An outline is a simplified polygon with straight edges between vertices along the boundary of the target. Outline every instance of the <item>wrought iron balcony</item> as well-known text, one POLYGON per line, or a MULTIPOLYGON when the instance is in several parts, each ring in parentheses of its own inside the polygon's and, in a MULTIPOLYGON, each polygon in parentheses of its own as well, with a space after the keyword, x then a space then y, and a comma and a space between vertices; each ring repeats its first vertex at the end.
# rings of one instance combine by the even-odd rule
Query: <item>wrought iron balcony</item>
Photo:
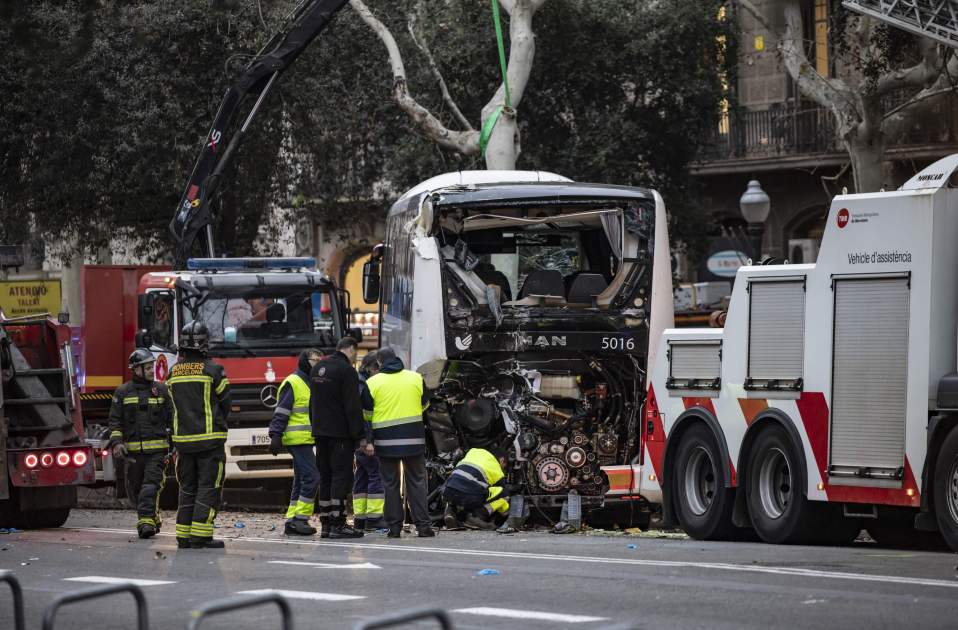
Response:
MULTIPOLYGON (((818 106, 782 104, 760 112, 743 108, 732 109, 723 116, 715 133, 700 149, 699 165, 727 161, 771 159, 807 155, 840 154, 845 151, 840 139, 836 137, 834 118, 828 110, 818 106)), ((958 98, 952 97, 942 100, 936 107, 937 113, 923 118, 904 132, 901 137, 889 139, 889 148, 898 148, 953 144, 958 143, 958 98)))

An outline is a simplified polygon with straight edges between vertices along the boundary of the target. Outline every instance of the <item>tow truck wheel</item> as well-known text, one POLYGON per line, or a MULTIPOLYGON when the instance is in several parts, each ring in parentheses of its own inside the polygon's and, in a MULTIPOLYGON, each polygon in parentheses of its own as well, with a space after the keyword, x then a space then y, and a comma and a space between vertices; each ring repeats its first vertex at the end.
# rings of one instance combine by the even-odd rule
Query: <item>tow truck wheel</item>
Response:
POLYGON ((726 487, 725 470, 720 450, 711 431, 702 423, 691 428, 684 434, 676 455, 673 471, 676 514, 683 529, 693 538, 705 540, 720 540, 732 538, 736 530, 731 521, 731 514, 734 503, 734 491, 726 487))
POLYGON ((939 452, 935 468, 934 504, 936 516, 940 531, 951 550, 958 552, 958 428, 954 428, 945 439, 939 452))
MULTIPOLYGON (((811 531, 817 507, 807 500, 803 491, 805 480, 799 478, 800 470, 798 455, 784 430, 777 427, 771 427, 759 435, 751 451, 747 467, 746 501, 751 521, 755 530, 763 541, 770 543, 795 543, 812 539, 811 531)), ((827 518, 822 518, 819 526, 828 527, 827 518)))

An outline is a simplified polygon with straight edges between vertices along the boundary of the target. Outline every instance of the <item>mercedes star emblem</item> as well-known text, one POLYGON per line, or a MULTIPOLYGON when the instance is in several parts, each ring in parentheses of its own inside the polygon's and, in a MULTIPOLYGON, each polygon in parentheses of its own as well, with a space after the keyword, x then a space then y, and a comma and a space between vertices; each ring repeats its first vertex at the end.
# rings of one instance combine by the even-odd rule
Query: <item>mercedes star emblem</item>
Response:
POLYGON ((261 391, 260 397, 263 404, 269 408, 275 408, 278 403, 278 388, 274 385, 271 384, 264 387, 261 391))

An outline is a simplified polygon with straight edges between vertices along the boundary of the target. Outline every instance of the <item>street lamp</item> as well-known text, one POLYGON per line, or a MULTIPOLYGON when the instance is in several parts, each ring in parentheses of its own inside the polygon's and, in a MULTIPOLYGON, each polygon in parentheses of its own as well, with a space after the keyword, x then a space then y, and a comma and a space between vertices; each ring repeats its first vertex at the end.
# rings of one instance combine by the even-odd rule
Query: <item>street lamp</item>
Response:
POLYGON ((746 190, 740 198, 740 210, 748 225, 746 231, 753 244, 754 259, 753 264, 758 263, 761 257, 762 241, 764 225, 770 210, 770 198, 761 187, 759 180, 749 180, 746 190))

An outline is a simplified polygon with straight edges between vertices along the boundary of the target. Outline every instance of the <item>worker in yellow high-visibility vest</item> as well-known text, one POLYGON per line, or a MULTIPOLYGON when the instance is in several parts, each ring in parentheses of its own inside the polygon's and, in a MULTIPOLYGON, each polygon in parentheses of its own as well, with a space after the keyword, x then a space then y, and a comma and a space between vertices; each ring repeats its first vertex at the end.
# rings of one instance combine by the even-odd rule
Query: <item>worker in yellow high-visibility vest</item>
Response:
POLYGON ((278 401, 269 429, 270 441, 270 451, 275 457, 284 449, 293 457, 293 478, 290 502, 286 515, 285 533, 289 535, 312 536, 318 531, 308 522, 314 511, 319 479, 319 474, 316 462, 309 408, 310 397, 309 374, 313 366, 321 360, 322 354, 318 349, 307 349, 300 354, 297 369, 282 382, 278 391, 278 401))

